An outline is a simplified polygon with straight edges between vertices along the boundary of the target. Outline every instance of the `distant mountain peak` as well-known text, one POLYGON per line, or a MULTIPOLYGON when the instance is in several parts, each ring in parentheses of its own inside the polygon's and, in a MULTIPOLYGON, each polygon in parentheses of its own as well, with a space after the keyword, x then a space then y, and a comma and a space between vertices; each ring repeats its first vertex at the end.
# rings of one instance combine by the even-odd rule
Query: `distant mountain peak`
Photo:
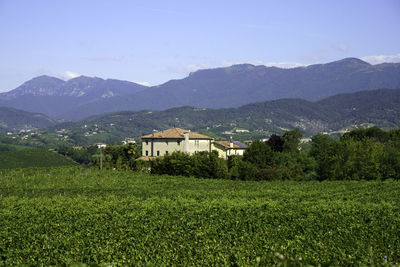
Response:
POLYGON ((29 83, 29 81, 42 80, 56 80, 63 81, 63 80, 52 76, 46 75, 41 75, 36 77, 35 77, 28 81, 29 83))
POLYGON ((15 97, 26 95, 40 96, 45 95, 55 95, 57 91, 65 82, 61 79, 46 75, 42 75, 31 79, 27 81, 20 86, 13 90, 5 93, 0 94, 0 98, 7 100, 17 98, 15 97))
POLYGON ((247 64, 236 64, 229 67, 225 69, 227 72, 246 71, 250 71, 255 69, 256 67, 255 65, 249 64, 245 63, 247 64))
POLYGON ((362 60, 358 58, 350 57, 340 60, 336 61, 326 64, 351 64, 361 66, 363 65, 368 66, 372 66, 369 63, 362 60))
POLYGON ((81 75, 80 76, 73 78, 69 79, 67 82, 84 81, 104 81, 104 79, 97 77, 93 77, 81 75))
POLYGON ((256 67, 255 65, 247 63, 242 63, 244 64, 235 64, 227 68, 240 69, 252 69, 256 67))

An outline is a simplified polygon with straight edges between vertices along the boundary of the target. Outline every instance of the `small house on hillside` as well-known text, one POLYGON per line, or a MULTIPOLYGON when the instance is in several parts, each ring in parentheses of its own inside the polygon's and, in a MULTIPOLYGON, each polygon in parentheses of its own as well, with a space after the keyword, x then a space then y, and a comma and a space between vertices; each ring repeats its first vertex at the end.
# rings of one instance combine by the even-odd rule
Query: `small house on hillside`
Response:
POLYGON ((178 151, 185 152, 191 154, 202 151, 206 151, 211 152, 213 139, 211 137, 179 128, 170 129, 143 136, 141 137, 142 141, 142 157, 141 159, 146 160, 151 157, 156 157, 161 156, 178 151))
POLYGON ((217 141, 213 143, 213 145, 212 150, 216 150, 221 158, 227 159, 229 156, 234 155, 238 155, 242 156, 243 155, 245 150, 248 146, 239 142, 227 141, 217 141))
POLYGON ((136 144, 136 140, 135 142, 134 138, 125 138, 122 142, 122 144, 126 145, 129 144, 136 144))
POLYGON ((100 142, 93 144, 99 148, 105 148, 107 145, 105 143, 101 143, 100 142))

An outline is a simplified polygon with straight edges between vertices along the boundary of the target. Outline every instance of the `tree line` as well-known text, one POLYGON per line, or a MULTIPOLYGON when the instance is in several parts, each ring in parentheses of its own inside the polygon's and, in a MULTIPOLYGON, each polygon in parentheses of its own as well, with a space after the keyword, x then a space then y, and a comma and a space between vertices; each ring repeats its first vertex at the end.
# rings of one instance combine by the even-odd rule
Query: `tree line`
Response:
POLYGON ((161 158, 156 158, 151 164, 151 172, 157 174, 192 176, 203 178, 215 178, 249 180, 353 180, 400 179, 400 129, 384 131, 377 127, 372 127, 365 129, 358 129, 347 133, 337 139, 321 134, 315 135, 310 143, 301 149, 300 142, 302 135, 298 128, 287 132, 281 136, 273 134, 267 142, 257 141, 252 142, 243 156, 230 156, 227 161, 219 158, 216 152, 202 152, 192 155, 176 152, 161 158))
POLYGON ((104 148, 99 149, 96 145, 85 147, 77 147, 61 146, 57 148, 58 153, 67 156, 71 158, 77 162, 83 165, 90 166, 95 166, 104 168, 108 169, 129 170, 138 170, 138 164, 140 164, 136 160, 140 155, 139 149, 137 145, 132 143, 124 145, 108 145, 104 148))
POLYGON ((250 144, 243 156, 231 156, 226 160, 219 158, 217 151, 207 152, 199 152, 193 155, 180 152, 175 152, 155 159, 149 162, 139 161, 140 151, 136 144, 120 145, 110 145, 101 150, 93 146, 77 150, 69 147, 59 147, 58 152, 72 158, 79 163, 91 166, 100 166, 104 168, 150 172, 156 174, 191 176, 202 178, 253 180, 353 180, 400 179, 400 129, 385 131, 377 127, 372 127, 365 129, 357 129, 344 134, 339 138, 333 138, 327 135, 319 134, 315 135, 310 143, 303 146, 300 142, 302 134, 298 128, 286 132, 282 135, 273 134, 267 142, 255 141, 250 144))

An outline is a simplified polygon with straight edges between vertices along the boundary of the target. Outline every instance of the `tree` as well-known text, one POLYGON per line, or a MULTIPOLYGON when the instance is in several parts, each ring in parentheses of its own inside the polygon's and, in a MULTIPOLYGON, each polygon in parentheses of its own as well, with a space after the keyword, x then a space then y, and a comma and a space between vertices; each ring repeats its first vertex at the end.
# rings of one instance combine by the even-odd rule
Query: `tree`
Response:
POLYGON ((194 164, 193 171, 193 175, 197 177, 225 179, 229 177, 228 168, 226 161, 218 157, 218 152, 216 151, 208 152, 204 151, 196 154, 192 156, 194 164))
POLYGON ((272 134, 266 143, 273 151, 278 152, 282 152, 283 150, 284 145, 284 141, 282 137, 278 135, 274 134, 272 134))
POLYGON ((234 167, 238 169, 237 170, 233 170, 238 173, 238 178, 241 180, 257 180, 257 176, 258 168, 253 164, 249 162, 245 161, 240 161, 238 165, 234 167))
POLYGON ((178 151, 176 151, 171 154, 166 155, 162 157, 159 157, 152 161, 151 173, 157 174, 180 175, 185 176, 189 176, 193 174, 193 159, 189 154, 178 151))
POLYGON ((380 142, 385 142, 389 137, 389 133, 386 132, 382 130, 378 127, 374 126, 369 128, 363 129, 356 129, 344 134, 341 138, 341 140, 346 140, 350 138, 354 140, 360 141, 366 138, 372 139, 372 140, 380 142))
POLYGON ((338 159, 337 154, 339 146, 338 141, 334 140, 327 135, 317 134, 312 139, 312 143, 310 151, 310 156, 314 158, 317 163, 317 174, 319 179, 322 180, 330 179, 334 179, 335 168, 339 167, 338 166, 338 159))
POLYGON ((390 143, 385 144, 385 148, 382 156, 380 164, 380 168, 382 175, 383 179, 393 179, 400 180, 400 152, 399 145, 397 148, 395 143, 391 141, 390 143))
POLYGON ((255 166, 259 168, 268 168, 273 167, 274 151, 262 141, 254 141, 246 150, 244 153, 243 157, 243 161, 249 162, 253 164, 255 166))
POLYGON ((139 152, 137 147, 136 144, 127 144, 125 145, 109 145, 104 149, 104 153, 106 156, 107 154, 110 159, 109 165, 114 167, 117 169, 134 169, 135 167, 135 159, 139 157, 139 152))
POLYGON ((298 127, 293 130, 289 131, 286 131, 284 135, 282 137, 284 141, 283 147, 283 151, 288 152, 298 152, 299 150, 299 146, 300 140, 303 136, 298 127))

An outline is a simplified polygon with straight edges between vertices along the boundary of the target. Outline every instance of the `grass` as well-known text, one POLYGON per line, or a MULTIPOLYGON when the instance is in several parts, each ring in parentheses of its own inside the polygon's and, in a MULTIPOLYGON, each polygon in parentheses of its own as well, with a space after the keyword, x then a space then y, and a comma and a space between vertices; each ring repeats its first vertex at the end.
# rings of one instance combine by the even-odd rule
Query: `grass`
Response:
POLYGON ((35 150, 30 150, 4 151, 0 152, 0 169, 18 168, 35 167, 63 166, 70 165, 77 165, 74 161, 66 157, 54 152, 45 150, 35 150))
POLYGON ((400 264, 400 182, 392 181, 359 182, 355 181, 320 182, 261 182, 200 179, 181 177, 159 176, 130 172, 122 172, 107 170, 83 169, 79 167, 61 167, 57 168, 31 168, 0 171, 0 265, 70 265, 76 263, 92 265, 230 265, 334 265, 338 266, 359 265, 383 265, 400 264))
POLYGON ((35 148, 33 148, 28 146, 12 144, 5 144, 0 142, 0 153, 3 149, 3 151, 16 151, 27 150, 31 150, 35 148))

